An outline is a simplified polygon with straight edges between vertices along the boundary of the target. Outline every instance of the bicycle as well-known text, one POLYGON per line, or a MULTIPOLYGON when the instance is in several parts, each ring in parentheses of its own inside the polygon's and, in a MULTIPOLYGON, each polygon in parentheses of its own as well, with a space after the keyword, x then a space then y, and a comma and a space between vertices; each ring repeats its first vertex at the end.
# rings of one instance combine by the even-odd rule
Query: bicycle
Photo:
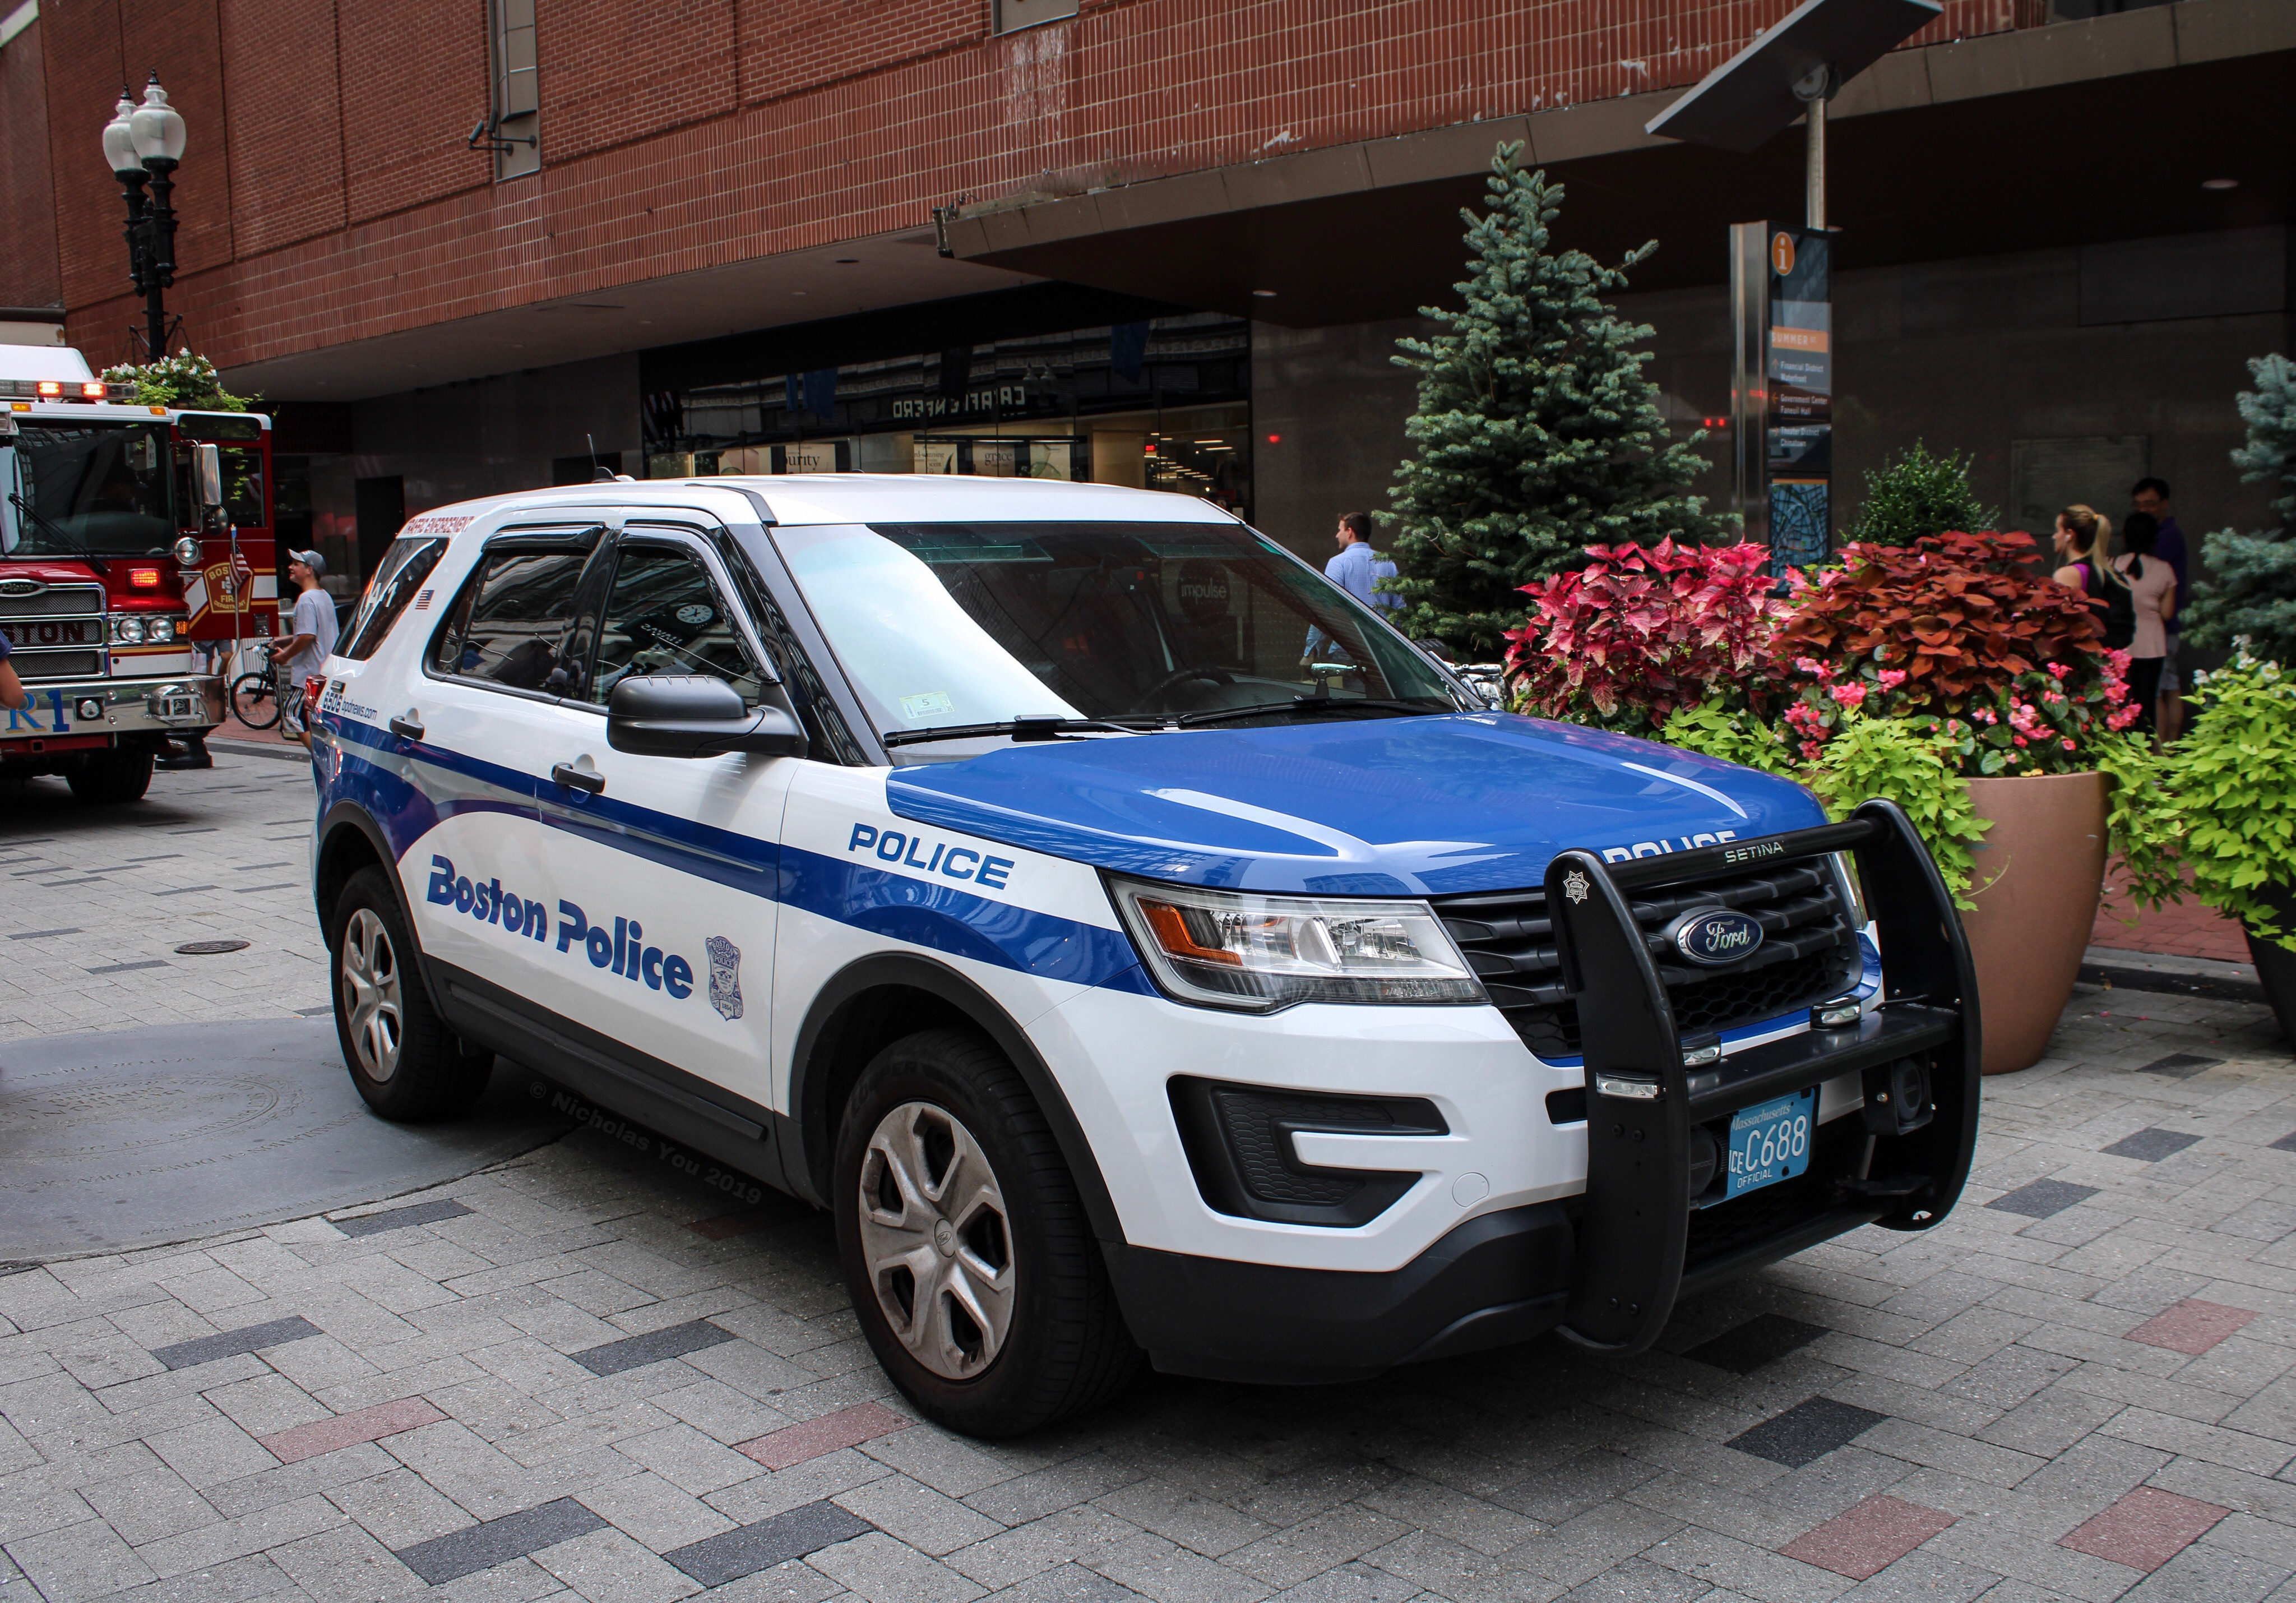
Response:
POLYGON ((232 681, 229 691, 234 715, 250 729, 266 730, 279 725, 283 710, 283 689, 279 667, 275 662, 267 662, 260 670, 243 674, 232 681))

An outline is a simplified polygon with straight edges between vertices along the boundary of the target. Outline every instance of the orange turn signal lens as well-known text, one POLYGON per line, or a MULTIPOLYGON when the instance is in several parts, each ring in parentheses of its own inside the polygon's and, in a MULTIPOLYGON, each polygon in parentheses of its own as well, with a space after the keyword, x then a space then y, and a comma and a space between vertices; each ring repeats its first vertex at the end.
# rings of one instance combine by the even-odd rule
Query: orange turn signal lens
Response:
POLYGON ((1190 932, 1184 911, 1171 904, 1143 899, 1137 903, 1141 913, 1164 951, 1174 958, 1241 966, 1241 955, 1223 949, 1201 945, 1190 932))

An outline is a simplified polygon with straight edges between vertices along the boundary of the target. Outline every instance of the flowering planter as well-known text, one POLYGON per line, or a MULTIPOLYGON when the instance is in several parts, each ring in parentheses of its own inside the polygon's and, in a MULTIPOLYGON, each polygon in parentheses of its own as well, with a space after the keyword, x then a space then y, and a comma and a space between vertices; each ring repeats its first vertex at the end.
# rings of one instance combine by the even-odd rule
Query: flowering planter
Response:
MULTIPOLYGON (((2296 954, 2275 941, 2263 941, 2243 930, 2259 982, 2285 1039, 2296 1043, 2296 954)), ((2296 926, 2296 886, 2284 884, 2276 887, 2272 894, 2259 897, 2271 905, 2276 920, 2284 931, 2296 926)))
POLYGON ((1991 826, 1974 850, 1976 870, 1971 891, 1977 910, 1963 915, 1978 977, 1983 1030, 1983 1073, 2019 1072, 2040 1059, 2071 992, 2100 904, 2105 860, 2108 779, 2100 772, 1968 780, 1974 813, 1991 826))

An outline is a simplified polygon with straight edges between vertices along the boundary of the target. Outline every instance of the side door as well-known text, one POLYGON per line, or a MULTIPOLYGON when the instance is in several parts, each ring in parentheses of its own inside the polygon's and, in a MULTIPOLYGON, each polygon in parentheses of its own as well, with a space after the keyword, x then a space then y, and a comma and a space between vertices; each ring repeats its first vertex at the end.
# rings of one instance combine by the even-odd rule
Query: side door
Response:
POLYGON ((750 705, 786 700, 713 545, 694 530, 632 522, 613 543, 594 625, 595 637, 576 686, 552 710, 551 769, 579 777, 543 793, 538 805, 545 879, 554 888, 554 925, 534 997, 554 1012, 603 1036, 673 1085, 688 1074, 760 1108, 772 1106, 769 1019, 782 817, 797 760, 738 753, 688 760, 614 752, 607 742, 607 705, 615 686, 631 676, 708 674, 732 683, 750 705))
POLYGON ((408 682, 406 703, 382 709, 409 761, 414 793, 405 801, 423 827, 398 864, 419 942, 458 1003, 488 988, 517 996, 529 989, 555 920, 537 806, 558 745, 555 703, 570 683, 569 648, 581 591, 605 531, 594 527, 513 529, 490 536, 425 649, 420 673, 408 682))

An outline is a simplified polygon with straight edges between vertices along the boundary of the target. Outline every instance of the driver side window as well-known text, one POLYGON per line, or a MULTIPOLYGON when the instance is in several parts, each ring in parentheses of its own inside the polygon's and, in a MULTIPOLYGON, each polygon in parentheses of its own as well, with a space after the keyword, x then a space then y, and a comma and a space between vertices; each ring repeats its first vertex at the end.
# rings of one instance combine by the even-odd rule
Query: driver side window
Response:
POLYGON ((634 543, 621 549, 600 624, 595 670, 591 677, 589 700, 603 705, 617 683, 629 676, 707 674, 732 684, 748 705, 758 703, 764 682, 724 600, 701 562, 690 552, 676 547, 634 543))

